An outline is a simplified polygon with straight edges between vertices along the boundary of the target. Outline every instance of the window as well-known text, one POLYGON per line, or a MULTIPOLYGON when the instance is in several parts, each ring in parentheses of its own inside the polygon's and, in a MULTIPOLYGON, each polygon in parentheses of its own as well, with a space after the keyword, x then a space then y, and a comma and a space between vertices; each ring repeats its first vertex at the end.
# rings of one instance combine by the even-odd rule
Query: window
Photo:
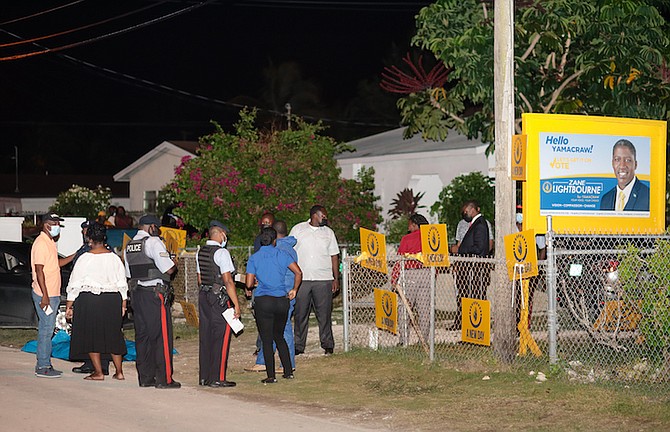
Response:
POLYGON ((144 191, 144 200, 143 207, 145 212, 150 213, 155 213, 157 208, 157 191, 144 191))

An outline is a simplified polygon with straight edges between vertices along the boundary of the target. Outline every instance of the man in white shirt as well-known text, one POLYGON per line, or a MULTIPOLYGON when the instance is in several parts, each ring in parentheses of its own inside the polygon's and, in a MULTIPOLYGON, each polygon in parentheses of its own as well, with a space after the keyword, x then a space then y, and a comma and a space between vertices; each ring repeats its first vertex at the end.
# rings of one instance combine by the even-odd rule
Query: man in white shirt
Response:
POLYGON ((302 285, 296 297, 294 316, 295 355, 304 354, 308 330, 308 323, 311 306, 313 304, 319 328, 320 343, 326 355, 333 354, 334 340, 332 332, 332 302, 333 294, 339 290, 339 247, 333 230, 328 227, 327 211, 322 205, 315 205, 310 210, 310 220, 294 225, 289 234, 297 239, 295 249, 298 255, 298 262, 303 273, 302 285))

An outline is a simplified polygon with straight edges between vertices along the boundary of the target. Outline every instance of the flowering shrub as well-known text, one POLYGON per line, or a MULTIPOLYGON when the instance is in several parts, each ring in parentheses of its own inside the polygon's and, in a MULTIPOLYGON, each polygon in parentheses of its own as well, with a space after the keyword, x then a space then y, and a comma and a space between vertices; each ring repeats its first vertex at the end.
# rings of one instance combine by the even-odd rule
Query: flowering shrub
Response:
POLYGON ((340 171, 333 156, 345 148, 330 138, 318 134, 323 127, 296 120, 294 130, 259 131, 254 126, 255 112, 240 112, 241 120, 236 124, 234 133, 225 133, 218 124, 214 133, 202 138, 197 158, 185 158, 175 170, 175 176, 170 186, 174 193, 178 204, 174 212, 198 229, 206 229, 211 219, 218 219, 228 225, 237 244, 251 244, 258 231, 259 217, 266 211, 273 212, 277 219, 285 220, 289 227, 309 218, 309 208, 315 204, 324 205, 329 213, 329 220, 340 242, 356 242, 359 226, 374 229, 380 220, 380 207, 375 204, 373 169, 363 169, 356 180, 340 179, 340 171))
POLYGON ((77 185, 73 185, 69 190, 60 193, 55 202, 49 209, 50 212, 55 212, 62 216, 77 216, 84 217, 88 219, 95 219, 99 210, 105 210, 109 205, 111 197, 111 189, 99 185, 96 189, 91 189, 77 185))

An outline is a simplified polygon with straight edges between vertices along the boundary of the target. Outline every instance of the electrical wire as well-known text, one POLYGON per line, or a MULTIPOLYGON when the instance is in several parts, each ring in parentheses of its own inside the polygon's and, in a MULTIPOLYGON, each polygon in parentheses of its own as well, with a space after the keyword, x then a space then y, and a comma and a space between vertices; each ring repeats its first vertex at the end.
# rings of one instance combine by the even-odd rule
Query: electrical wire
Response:
POLYGON ((45 14, 61 9, 71 6, 75 5, 84 1, 85 0, 78 0, 67 4, 50 9, 32 14, 30 15, 14 19, 0 23, 0 26, 22 21, 28 19, 36 17, 45 14))
POLYGON ((53 53, 72 48, 92 43, 132 31, 160 22, 191 11, 211 3, 216 0, 208 0, 199 3, 157 18, 129 27, 99 36, 85 40, 69 44, 54 48, 47 48, 41 51, 37 51, 5 57, 0 57, 0 61, 11 61, 49 53, 53 53))
POLYGON ((82 30, 100 25, 144 11, 162 4, 167 3, 167 1, 164 1, 155 3, 148 6, 119 15, 100 21, 75 28, 30 39, 25 39, 10 43, 0 44, 0 48, 1 48, 31 43, 76 32, 82 30))

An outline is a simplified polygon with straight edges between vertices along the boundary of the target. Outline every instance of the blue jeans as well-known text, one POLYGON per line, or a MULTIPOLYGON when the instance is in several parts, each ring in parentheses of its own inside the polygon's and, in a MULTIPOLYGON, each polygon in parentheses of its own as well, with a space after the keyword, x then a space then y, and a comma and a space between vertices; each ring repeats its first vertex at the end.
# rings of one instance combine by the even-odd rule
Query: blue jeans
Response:
MULTIPOLYGON (((284 330, 284 338, 288 345, 292 368, 295 369, 295 360, 294 337, 291 321, 295 304, 295 299, 290 301, 287 321, 284 330)), ((263 350, 262 344, 260 350, 257 356, 256 364, 265 365, 263 350)), ((273 351, 277 350, 276 349, 276 344, 273 343, 273 351)))
POLYGON ((38 329, 37 348, 36 355, 37 359, 36 370, 51 367, 52 339, 55 327, 56 319, 60 302, 60 296, 49 297, 51 307, 54 311, 48 316, 40 307, 42 296, 39 295, 32 291, 32 296, 38 318, 38 329))

